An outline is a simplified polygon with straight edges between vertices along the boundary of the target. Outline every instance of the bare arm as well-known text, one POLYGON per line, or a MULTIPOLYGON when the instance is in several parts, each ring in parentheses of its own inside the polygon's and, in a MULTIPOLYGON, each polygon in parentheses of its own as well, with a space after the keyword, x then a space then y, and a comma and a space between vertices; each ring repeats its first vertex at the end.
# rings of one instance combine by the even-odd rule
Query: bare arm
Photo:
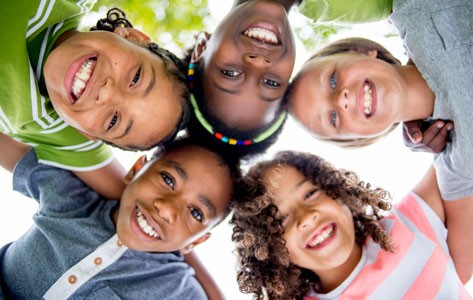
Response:
POLYGON ((446 214, 446 225, 448 229, 448 234, 447 241, 449 246, 450 254, 453 259, 457 272, 461 280, 464 284, 468 282, 472 276, 473 272, 473 257, 471 251, 473 248, 473 196, 462 199, 453 201, 444 201, 444 205, 446 214))
POLYGON ((194 268, 196 275, 197 279, 203 287, 207 295, 210 300, 224 300, 225 298, 222 292, 219 288, 217 284, 209 273, 196 254, 192 251, 184 256, 186 262, 194 268))
POLYGON ((436 179, 435 169, 430 167, 425 176, 413 190, 437 213, 448 229, 447 241, 450 253, 456 268, 459 277, 464 284, 468 282, 473 273, 473 260, 470 249, 473 248, 473 217, 473 196, 453 201, 442 201, 436 179))
POLYGON ((436 174, 433 165, 427 171, 423 178, 420 181, 412 190, 423 199, 432 209, 439 217, 444 224, 446 219, 445 214, 444 203, 440 195, 440 192, 438 187, 436 174))
POLYGON ((124 168, 115 157, 112 162, 101 168, 93 171, 81 172, 77 171, 73 173, 78 177, 91 188, 107 198, 115 200, 120 199, 123 191, 126 185, 124 180, 126 173, 124 168))
POLYGON ((32 146, 19 142, 8 136, 4 134, 0 133, 0 166, 1 166, 8 171, 12 172, 16 164, 21 158, 32 146))

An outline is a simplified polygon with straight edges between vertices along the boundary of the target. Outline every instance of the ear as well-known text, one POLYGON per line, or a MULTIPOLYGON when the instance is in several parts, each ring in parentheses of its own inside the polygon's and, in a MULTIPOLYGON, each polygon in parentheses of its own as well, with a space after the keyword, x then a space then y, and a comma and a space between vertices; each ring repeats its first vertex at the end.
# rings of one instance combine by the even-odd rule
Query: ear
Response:
POLYGON ((205 242, 210 236, 211 235, 208 231, 207 233, 197 239, 193 242, 189 244, 183 248, 179 249, 180 253, 181 253, 184 255, 188 254, 192 251, 194 247, 201 243, 205 242))
POLYGON ((80 133, 89 139, 93 141, 96 141, 97 139, 96 137, 92 136, 89 134, 83 131, 79 130, 78 130, 80 133))
POLYGON ((134 28, 128 27, 124 27, 118 26, 120 27, 115 28, 114 33, 115 33, 124 38, 130 41, 136 42, 137 43, 141 45, 146 45, 150 43, 151 39, 148 35, 141 31, 134 28))
POLYGON ((141 155, 137 160, 126 175, 125 178, 125 183, 129 183, 143 166, 144 166, 147 161, 146 155, 141 155))
POLYGON ((207 32, 200 32, 198 36, 197 35, 197 40, 191 56, 191 63, 194 63, 201 59, 206 48, 209 38, 210 40, 211 35, 207 32))

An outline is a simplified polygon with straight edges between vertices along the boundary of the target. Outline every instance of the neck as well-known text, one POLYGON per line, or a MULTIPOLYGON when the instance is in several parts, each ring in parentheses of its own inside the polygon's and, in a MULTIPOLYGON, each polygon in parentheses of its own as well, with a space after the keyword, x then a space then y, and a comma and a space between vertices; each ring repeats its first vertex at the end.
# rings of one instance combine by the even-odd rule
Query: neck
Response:
POLYGON ((405 81, 406 93, 403 98, 404 100, 400 121, 407 121, 423 119, 430 117, 433 112, 435 101, 435 96, 425 80, 420 73, 415 65, 406 65, 404 66, 399 66, 401 75, 405 81))
POLYGON ((346 261, 341 265, 333 269, 319 271, 318 269, 315 273, 319 276, 320 282, 320 288, 317 292, 323 293, 327 293, 333 290, 342 284, 346 280, 356 267, 360 261, 362 252, 361 246, 355 243, 355 247, 346 261))

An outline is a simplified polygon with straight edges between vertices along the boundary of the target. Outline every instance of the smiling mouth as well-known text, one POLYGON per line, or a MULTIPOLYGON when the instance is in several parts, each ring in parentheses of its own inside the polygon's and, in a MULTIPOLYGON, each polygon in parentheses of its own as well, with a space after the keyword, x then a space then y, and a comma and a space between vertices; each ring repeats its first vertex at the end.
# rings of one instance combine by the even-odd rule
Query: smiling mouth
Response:
POLYGON ((280 42, 276 34, 272 31, 259 27, 253 27, 246 29, 242 34, 250 38, 259 42, 272 45, 276 45, 280 44, 280 42))
POLYGON ((73 104, 80 98, 84 91, 86 86, 92 75, 96 64, 97 58, 93 57, 88 59, 84 62, 76 73, 72 82, 71 95, 73 100, 73 104))
POLYGON ((329 239, 331 237, 332 237, 335 231, 335 226, 336 225, 332 224, 330 226, 326 226, 322 231, 318 233, 307 243, 306 247, 310 249, 315 248, 319 246, 329 239))
POLYGON ((158 233, 156 231, 148 222, 143 214, 137 206, 136 208, 136 214, 137 222, 141 230, 146 234, 151 237, 158 239, 160 239, 160 237, 158 233))
POLYGON ((373 110, 373 102, 372 89, 371 84, 367 81, 365 81, 364 83, 363 90, 364 88, 363 101, 364 99, 363 106, 364 110, 363 111, 366 117, 371 117, 373 110))

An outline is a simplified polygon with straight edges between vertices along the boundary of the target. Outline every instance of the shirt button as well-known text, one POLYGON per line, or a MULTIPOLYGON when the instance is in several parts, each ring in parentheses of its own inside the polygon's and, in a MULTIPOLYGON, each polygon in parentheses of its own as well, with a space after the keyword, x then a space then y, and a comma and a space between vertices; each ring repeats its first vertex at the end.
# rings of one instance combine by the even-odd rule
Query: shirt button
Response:
POLYGON ((121 247, 123 245, 121 241, 119 240, 118 239, 116 243, 117 245, 117 246, 121 247))
POLYGON ((97 265, 97 266, 102 264, 102 258, 100 257, 96 257, 94 260, 94 264, 97 265))
POLYGON ((77 277, 74 275, 70 275, 68 278, 68 282, 71 284, 75 284, 77 281, 77 277))

